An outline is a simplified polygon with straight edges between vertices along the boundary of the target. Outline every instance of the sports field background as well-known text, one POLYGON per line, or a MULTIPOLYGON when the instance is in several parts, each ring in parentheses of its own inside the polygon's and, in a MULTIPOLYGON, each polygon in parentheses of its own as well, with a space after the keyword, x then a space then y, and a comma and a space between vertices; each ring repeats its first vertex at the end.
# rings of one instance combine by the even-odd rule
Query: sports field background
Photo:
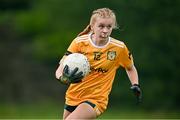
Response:
MULTIPOLYGON (((57 119, 62 118, 63 110, 63 106, 60 104, 56 103, 39 103, 37 104, 16 105, 1 105, 0 114, 0 119, 57 119)), ((126 108, 124 109, 113 107, 115 108, 111 108, 107 109, 103 115, 98 118, 101 119, 178 119, 180 116, 179 112, 175 111, 150 111, 152 110, 143 111, 138 109, 136 110, 131 110, 126 108)))
POLYGON ((68 0, 0 0, 0 119, 23 119, 27 118, 32 119, 56 119, 61 118, 63 109, 65 92, 67 87, 59 83, 55 78, 55 71, 58 65, 59 60, 66 51, 67 47, 76 36, 80 32, 88 25, 91 14, 94 9, 105 7, 113 9, 117 16, 117 21, 119 25, 119 29, 113 31, 112 37, 122 41, 126 44, 133 55, 135 64, 139 74, 140 85, 143 92, 143 101, 140 105, 136 105, 136 100, 129 88, 131 86, 124 69, 120 68, 117 73, 110 96, 109 106, 107 110, 100 118, 104 119, 119 118, 127 119, 128 118, 156 119, 161 118, 180 118, 180 102, 179 78, 180 72, 179 68, 180 64, 180 57, 179 53, 180 49, 180 19, 179 8, 180 4, 179 0, 90 0, 80 0, 76 1, 68 0))

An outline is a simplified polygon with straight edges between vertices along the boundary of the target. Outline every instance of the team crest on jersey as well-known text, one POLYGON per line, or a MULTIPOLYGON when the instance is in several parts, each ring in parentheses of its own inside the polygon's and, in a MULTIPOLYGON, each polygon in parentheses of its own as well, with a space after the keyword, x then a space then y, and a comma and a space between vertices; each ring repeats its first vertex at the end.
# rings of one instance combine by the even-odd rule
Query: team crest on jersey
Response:
POLYGON ((115 60, 116 56, 116 51, 108 51, 107 55, 107 59, 113 61, 111 60, 115 60))

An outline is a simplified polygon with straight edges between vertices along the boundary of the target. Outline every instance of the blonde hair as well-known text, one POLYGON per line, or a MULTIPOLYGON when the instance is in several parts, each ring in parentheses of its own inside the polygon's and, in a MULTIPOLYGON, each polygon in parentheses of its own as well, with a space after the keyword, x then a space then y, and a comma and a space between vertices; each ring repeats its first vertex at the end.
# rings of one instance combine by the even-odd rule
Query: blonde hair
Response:
POLYGON ((116 19, 116 15, 115 14, 111 9, 107 8, 99 8, 101 9, 94 10, 92 13, 91 19, 90 20, 90 24, 88 25, 87 26, 82 32, 77 35, 79 36, 90 33, 91 31, 91 26, 94 24, 97 17, 106 18, 110 18, 114 19, 113 29, 118 28, 117 22, 116 19))

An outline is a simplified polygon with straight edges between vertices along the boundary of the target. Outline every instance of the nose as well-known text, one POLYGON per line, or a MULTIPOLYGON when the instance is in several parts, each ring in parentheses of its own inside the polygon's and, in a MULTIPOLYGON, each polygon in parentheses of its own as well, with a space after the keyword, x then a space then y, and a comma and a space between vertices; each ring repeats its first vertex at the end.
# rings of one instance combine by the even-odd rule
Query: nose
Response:
POLYGON ((107 27, 104 27, 103 30, 104 33, 107 33, 109 31, 107 27))

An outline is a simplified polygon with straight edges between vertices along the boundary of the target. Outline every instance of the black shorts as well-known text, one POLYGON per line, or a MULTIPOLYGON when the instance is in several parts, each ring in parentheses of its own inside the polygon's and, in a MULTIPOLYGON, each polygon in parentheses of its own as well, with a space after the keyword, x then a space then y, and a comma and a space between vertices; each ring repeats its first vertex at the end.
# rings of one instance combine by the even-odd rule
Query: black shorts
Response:
MULTIPOLYGON (((65 109, 70 112, 72 112, 76 109, 78 105, 77 106, 73 106, 65 104, 64 109, 65 109)), ((88 101, 85 101, 81 103, 86 103, 90 105, 90 106, 94 108, 96 105, 88 101)))

